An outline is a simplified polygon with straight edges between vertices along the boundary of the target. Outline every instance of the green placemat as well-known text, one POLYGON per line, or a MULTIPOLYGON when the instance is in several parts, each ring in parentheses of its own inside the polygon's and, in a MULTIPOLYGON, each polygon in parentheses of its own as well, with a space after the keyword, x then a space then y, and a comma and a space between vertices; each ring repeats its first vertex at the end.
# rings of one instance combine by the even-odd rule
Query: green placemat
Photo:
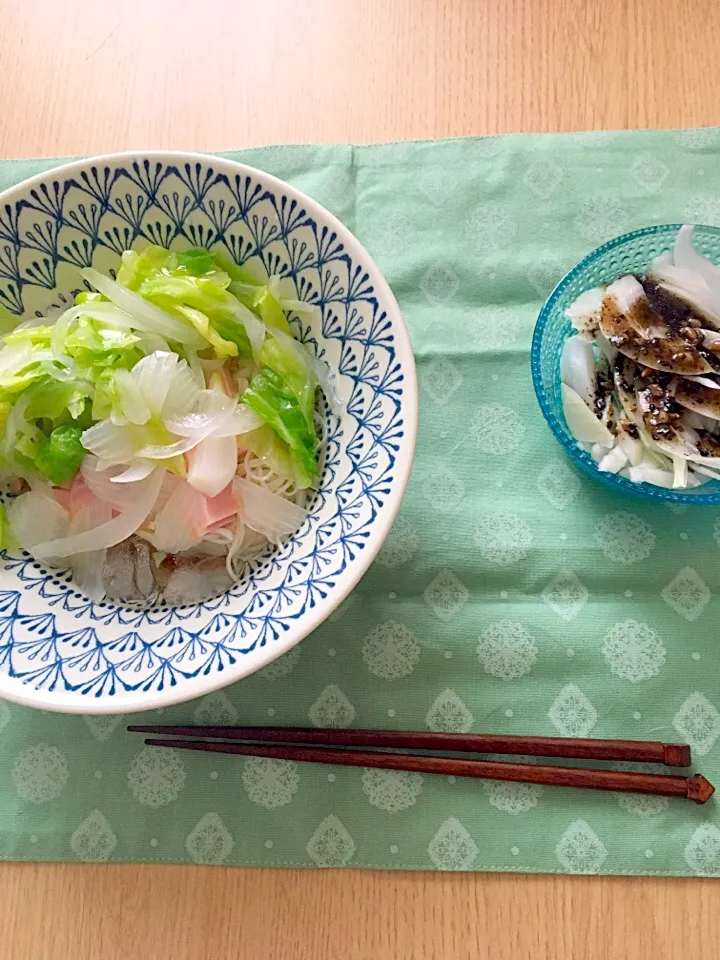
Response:
MULTIPOLYGON (((328 623, 285 657, 230 689, 160 713, 166 722, 307 724, 687 740, 702 772, 720 785, 720 669, 717 622, 720 615, 720 510, 673 509, 619 498, 574 472, 545 428, 532 392, 528 356, 532 328, 541 302, 564 271, 597 243, 648 223, 692 221, 720 224, 720 130, 709 130, 503 137, 356 147, 278 147, 229 154, 289 180, 335 212, 367 246, 385 273, 407 318, 417 358, 421 397, 421 424, 416 463, 402 512, 370 573, 328 623)), ((124 731, 125 718, 57 716, 0 703, 0 856, 10 859, 177 861, 208 863, 659 874, 720 875, 720 818, 715 800, 703 807, 680 801, 396 773, 154 751, 124 731)), ((0 164, 0 189, 55 163, 38 159, 0 164)))

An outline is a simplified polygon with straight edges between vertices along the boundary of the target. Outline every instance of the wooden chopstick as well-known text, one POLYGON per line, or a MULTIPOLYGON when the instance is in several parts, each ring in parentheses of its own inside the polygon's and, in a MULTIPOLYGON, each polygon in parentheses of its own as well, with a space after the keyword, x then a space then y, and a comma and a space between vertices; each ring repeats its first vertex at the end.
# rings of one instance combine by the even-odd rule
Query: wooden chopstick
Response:
POLYGON ((487 779, 532 783, 546 785, 650 794, 690 799, 702 805, 714 794, 714 786, 701 775, 686 777, 668 775, 498 762, 467 759, 296 746, 284 746, 272 744, 248 744, 234 742, 146 738, 145 743, 150 746, 315 763, 369 767, 487 779))
POLYGON ((441 733, 387 730, 332 729, 288 727, 222 726, 194 726, 130 725, 127 729, 132 732, 227 740, 244 740, 279 743, 296 743, 335 746, 420 749, 451 752, 488 753, 616 761, 651 762, 677 767, 686 767, 691 765, 690 747, 685 744, 671 744, 654 741, 584 739, 526 736, 441 733))

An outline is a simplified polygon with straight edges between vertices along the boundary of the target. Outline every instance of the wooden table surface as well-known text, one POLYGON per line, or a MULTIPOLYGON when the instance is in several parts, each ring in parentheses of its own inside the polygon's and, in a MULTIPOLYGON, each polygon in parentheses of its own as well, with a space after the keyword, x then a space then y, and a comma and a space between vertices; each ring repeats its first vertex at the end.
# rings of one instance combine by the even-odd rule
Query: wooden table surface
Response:
MULTIPOLYGON (((370 141, 510 132, 720 124, 720 21, 715 0, 220 0, 204 4, 194 0, 0 0, 0 151, 6 156, 83 154, 149 146, 209 150, 282 142, 370 141)), ((719 939, 719 912, 712 905, 713 881, 494 875, 453 875, 120 865, 116 866, 7 864, 0 866, 0 955, 11 960, 222 960, 234 958, 293 960, 506 960, 591 960, 610 957, 644 960, 696 956, 719 939)))

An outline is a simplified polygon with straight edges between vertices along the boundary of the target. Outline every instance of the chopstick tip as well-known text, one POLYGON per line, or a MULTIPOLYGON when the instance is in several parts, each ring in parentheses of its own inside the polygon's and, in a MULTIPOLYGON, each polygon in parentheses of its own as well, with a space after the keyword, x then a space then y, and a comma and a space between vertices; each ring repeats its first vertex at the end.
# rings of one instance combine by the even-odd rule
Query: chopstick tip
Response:
POLYGON ((715 792, 715 787, 702 774, 696 774, 695 776, 688 778, 687 785, 687 798, 693 800, 700 804, 706 803, 715 792))

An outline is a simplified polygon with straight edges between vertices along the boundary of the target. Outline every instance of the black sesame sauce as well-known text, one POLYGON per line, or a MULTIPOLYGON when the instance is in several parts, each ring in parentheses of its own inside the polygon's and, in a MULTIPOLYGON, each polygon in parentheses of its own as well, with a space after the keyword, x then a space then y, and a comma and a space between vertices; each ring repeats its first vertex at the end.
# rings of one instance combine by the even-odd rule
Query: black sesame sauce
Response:
POLYGON ((647 299, 641 296, 629 306, 627 312, 623 312, 614 297, 606 295, 602 304, 600 326, 604 335, 619 351, 647 368, 685 376, 694 376, 720 370, 720 364, 714 354, 704 349, 702 334, 684 323, 682 329, 693 330, 689 336, 697 342, 692 342, 665 323, 664 318, 655 312, 647 299), (639 331, 645 331, 649 334, 663 326, 668 331, 662 336, 653 335, 644 338, 639 331))
MULTIPOLYGON (((640 439, 639 420, 654 440, 667 442, 682 438, 684 412, 692 410, 720 420, 720 390, 697 382, 694 378, 700 375, 713 378, 720 370, 720 343, 706 343, 703 330, 719 331, 717 325, 707 317, 701 317, 692 305, 664 289, 656 279, 645 275, 635 275, 646 296, 639 296, 624 313, 613 295, 603 297, 599 323, 600 331, 618 351, 610 376, 602 370, 596 374, 593 408, 596 415, 615 436, 623 432, 633 439, 640 439), (614 420, 612 394, 619 390, 626 415, 614 420)), ((720 440, 705 430, 696 430, 698 451, 705 456, 720 457, 720 440)))

